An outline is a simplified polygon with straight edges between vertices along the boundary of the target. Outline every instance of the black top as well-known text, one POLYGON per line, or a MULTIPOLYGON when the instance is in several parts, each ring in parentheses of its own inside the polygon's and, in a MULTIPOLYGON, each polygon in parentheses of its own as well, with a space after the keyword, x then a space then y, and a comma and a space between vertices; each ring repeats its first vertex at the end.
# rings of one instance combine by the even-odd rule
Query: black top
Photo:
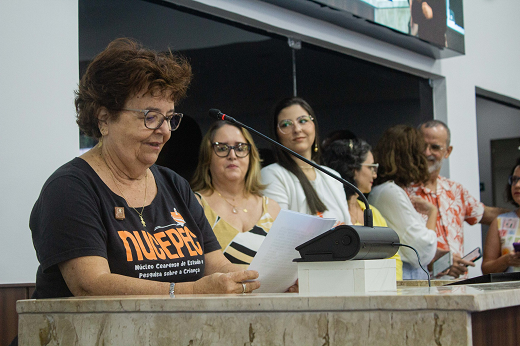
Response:
POLYGON ((143 216, 147 227, 142 226, 137 212, 128 206, 124 199, 111 191, 87 162, 79 158, 75 158, 55 171, 45 183, 32 211, 30 220, 33 242, 40 264, 37 272, 36 288, 32 298, 48 298, 72 296, 58 268, 59 263, 75 258, 86 256, 100 256, 107 259, 112 273, 144 279, 167 282, 178 282, 195 281, 204 275, 204 254, 221 248, 204 214, 187 181, 171 170, 155 165, 150 168, 155 179, 158 191, 152 203, 144 208, 143 216), (124 207, 124 220, 116 220, 116 208, 124 207))

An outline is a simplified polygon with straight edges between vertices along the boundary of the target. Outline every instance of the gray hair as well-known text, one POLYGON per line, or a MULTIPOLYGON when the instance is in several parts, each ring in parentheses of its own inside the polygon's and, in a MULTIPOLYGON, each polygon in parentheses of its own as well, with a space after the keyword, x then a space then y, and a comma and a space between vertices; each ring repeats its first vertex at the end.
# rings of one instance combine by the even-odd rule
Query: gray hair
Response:
POLYGON ((418 130, 422 130, 420 129, 424 126, 426 128, 431 128, 439 126, 441 126, 446 130, 447 134, 447 144, 448 148, 450 146, 451 138, 451 134, 450 130, 447 125, 443 122, 439 120, 437 120, 433 119, 435 120, 430 120, 426 122, 421 124, 418 126, 418 130))

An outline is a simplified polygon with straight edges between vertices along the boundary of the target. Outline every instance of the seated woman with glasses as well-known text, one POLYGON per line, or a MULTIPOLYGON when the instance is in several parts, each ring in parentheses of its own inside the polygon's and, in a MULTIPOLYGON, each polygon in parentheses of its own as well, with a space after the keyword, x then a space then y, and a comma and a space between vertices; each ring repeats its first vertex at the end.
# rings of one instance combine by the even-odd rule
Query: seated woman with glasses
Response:
POLYGON ((484 254, 481 269, 484 274, 492 273, 520 271, 520 207, 520 168, 520 159, 519 157, 511 171, 506 188, 507 201, 513 204, 517 209, 507 213, 499 215, 491 224, 487 233, 484 249, 484 254))
MULTIPOLYGON (((401 243, 411 246, 417 250, 421 263, 425 269, 436 255, 437 245, 436 225, 437 215, 437 209, 434 205, 419 197, 413 197, 409 198, 404 188, 414 183, 427 181, 429 177, 427 158, 424 153, 425 143, 423 138, 417 129, 404 125, 397 125, 385 130, 374 150, 375 159, 379 162, 378 176, 375 180, 375 184, 369 196, 369 202, 379 210, 389 225, 399 236, 401 243), (426 221, 421 215, 425 215, 426 221)), ((403 279, 426 279, 428 274, 422 271, 414 251, 407 248, 401 247, 399 253, 403 262, 403 279)))
POLYGON ((180 124, 182 114, 176 112, 175 107, 184 96, 191 80, 191 68, 187 61, 168 52, 160 53, 147 49, 130 39, 118 39, 112 43, 92 61, 80 82, 76 97, 77 123, 83 132, 100 140, 94 148, 57 169, 44 185, 30 216, 30 227, 39 262, 33 298, 108 295, 154 295, 206 293, 240 293, 251 292, 260 286, 257 272, 244 270, 226 259, 201 207, 187 182, 172 170, 155 165, 161 149, 180 124))
MULTIPOLYGON (((299 159, 275 147, 277 162, 262 169, 262 182, 266 187, 264 194, 277 201, 281 208, 317 216, 334 218, 340 223, 351 224, 349 212, 343 184, 299 159)), ((282 99, 275 107, 272 117, 272 128, 274 139, 300 155, 319 164, 321 154, 317 119, 311 106, 303 99, 296 97, 282 99)), ((322 167, 334 174, 340 175, 331 168, 322 167)))
MULTIPOLYGON (((329 143, 323 154, 324 163, 329 167, 335 170, 346 180, 358 188, 364 194, 370 193, 372 189, 373 181, 377 176, 377 172, 379 164, 375 163, 371 150, 371 146, 365 141, 361 139, 337 140, 329 143)), ((345 186, 344 188, 348 203, 349 211, 353 225, 364 225, 364 217, 365 203, 358 199, 358 194, 352 189, 345 186)), ((388 227, 385 220, 379 211, 374 207, 370 205, 373 215, 373 226, 388 227)), ((396 260, 396 280, 402 280, 402 262, 398 253, 391 258, 396 260)))
POLYGON ((249 132, 234 124, 223 121, 219 121, 212 124, 202 141, 200 149, 199 162, 191 182, 192 188, 196 193, 204 210, 206 216, 223 250, 224 255, 230 262, 241 265, 249 265, 265 238, 280 210, 279 205, 273 200, 262 196, 263 186, 260 182, 260 159, 258 151, 249 132))

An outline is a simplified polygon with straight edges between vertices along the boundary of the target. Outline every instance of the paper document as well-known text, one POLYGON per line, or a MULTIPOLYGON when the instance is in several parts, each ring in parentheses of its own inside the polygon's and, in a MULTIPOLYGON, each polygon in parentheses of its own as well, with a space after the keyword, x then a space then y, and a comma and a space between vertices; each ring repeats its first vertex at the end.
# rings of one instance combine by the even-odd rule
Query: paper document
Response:
POLYGON ((256 293, 284 293, 296 280, 298 275, 297 270, 297 263, 292 260, 300 257, 299 252, 295 248, 307 241, 331 229, 335 224, 335 219, 325 218, 309 215, 287 210, 281 210, 266 237, 252 261, 248 269, 258 271, 259 275, 258 279, 261 283, 261 287, 253 292, 256 293))

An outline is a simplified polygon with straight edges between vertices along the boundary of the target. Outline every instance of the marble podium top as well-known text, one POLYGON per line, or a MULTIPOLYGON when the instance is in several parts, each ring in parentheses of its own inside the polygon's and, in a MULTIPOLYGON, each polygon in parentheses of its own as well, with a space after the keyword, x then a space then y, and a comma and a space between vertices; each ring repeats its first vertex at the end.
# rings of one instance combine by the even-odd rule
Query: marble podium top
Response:
POLYGON ((17 302, 17 310, 19 314, 43 313, 82 313, 105 312, 111 313, 134 312, 193 312, 216 311, 327 311, 398 310, 441 310, 482 311, 520 305, 520 281, 510 282, 452 286, 420 287, 401 286, 394 292, 350 293, 340 296, 324 296, 304 295, 295 293, 275 294, 202 295, 178 295, 172 298, 165 296, 114 296, 62 298, 58 299, 21 300, 17 302))

